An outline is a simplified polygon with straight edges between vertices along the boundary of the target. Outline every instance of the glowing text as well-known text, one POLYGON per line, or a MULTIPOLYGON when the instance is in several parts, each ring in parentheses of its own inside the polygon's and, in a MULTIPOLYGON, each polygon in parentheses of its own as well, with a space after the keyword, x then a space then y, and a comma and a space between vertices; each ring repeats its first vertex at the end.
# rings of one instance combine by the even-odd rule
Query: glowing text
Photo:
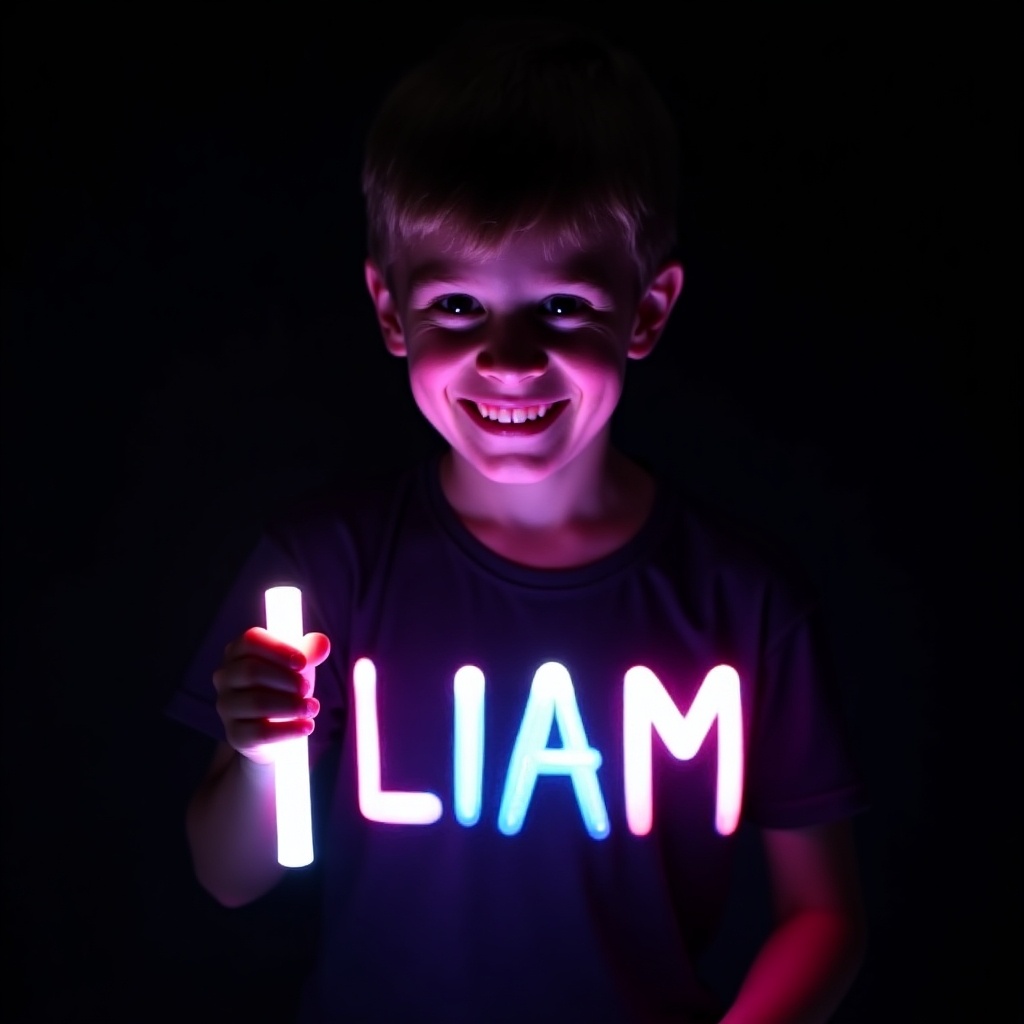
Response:
MULTIPOLYGON (((623 688, 623 731, 624 785, 628 829, 637 836, 649 834, 653 820, 652 735, 656 731, 676 760, 692 760, 717 722, 717 776, 715 829, 725 836, 737 828, 742 802, 744 763, 740 680, 735 670, 722 664, 709 671, 684 715, 652 671, 640 665, 626 672, 623 688)), ((589 744, 570 674, 560 663, 550 662, 537 668, 510 758, 498 813, 498 829, 509 836, 521 831, 539 775, 569 777, 584 826, 591 837, 602 840, 610 833, 610 822, 598 776, 603 754, 589 744), (554 725, 563 745, 547 746, 554 725)), ((435 793, 382 790, 380 736, 377 712, 375 664, 367 658, 357 660, 353 671, 359 808, 366 819, 393 824, 428 825, 443 816, 442 802, 435 793)), ((463 666, 454 678, 453 801, 456 820, 467 828, 478 823, 482 810, 485 686, 484 674, 474 666, 463 666)))

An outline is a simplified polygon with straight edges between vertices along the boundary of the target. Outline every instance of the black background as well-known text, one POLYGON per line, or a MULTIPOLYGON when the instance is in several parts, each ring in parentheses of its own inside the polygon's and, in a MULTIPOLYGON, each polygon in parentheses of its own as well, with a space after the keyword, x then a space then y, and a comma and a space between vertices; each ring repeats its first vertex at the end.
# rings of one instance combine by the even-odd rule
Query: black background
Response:
MULTIPOLYGON (((190 880, 179 818, 198 755, 158 714, 237 561, 267 512, 335 474, 403 464, 435 443, 409 398, 402 364, 384 353, 363 287, 358 151, 374 102, 415 55, 451 30, 452 12, 379 9, 324 18, 141 6, 110 14, 8 5, 3 34, 4 850, 5 1020, 269 1020, 290 1001, 308 945, 311 879, 299 872, 258 906, 221 911, 190 880)), ((853 733, 875 804, 857 824, 873 931, 869 958, 840 1019, 875 1022, 1021 1020, 1019 413, 1020 293, 1020 7, 981 6, 969 15, 855 6, 629 8, 597 20, 643 56, 678 114, 685 147, 680 251, 688 278, 674 321, 654 356, 633 368, 616 426, 619 442, 793 552, 821 589, 853 733)), ((762 924, 752 876, 742 878, 716 977, 733 984, 762 924)))

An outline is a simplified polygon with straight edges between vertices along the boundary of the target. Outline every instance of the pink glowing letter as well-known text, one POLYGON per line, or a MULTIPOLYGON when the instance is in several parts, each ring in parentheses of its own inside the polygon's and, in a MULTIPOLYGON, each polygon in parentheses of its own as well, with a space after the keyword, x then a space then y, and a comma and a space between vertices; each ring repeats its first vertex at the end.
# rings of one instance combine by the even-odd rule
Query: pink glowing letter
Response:
POLYGON ((658 678, 647 668, 639 666, 627 670, 624 682, 624 779, 628 826, 634 835, 646 835, 651 831, 653 814, 652 747, 652 728, 657 731, 674 757, 683 761, 694 757, 717 717, 717 790, 715 828, 722 836, 734 832, 738 824, 742 799, 744 767, 743 733, 740 682, 735 669, 720 664, 708 672, 686 715, 680 712, 658 678))
POLYGON ((360 658, 354 665, 353 673, 356 720, 356 740, 359 807, 365 818, 383 823, 425 825, 437 821, 442 815, 442 803, 435 794, 427 792, 381 791, 380 743, 376 696, 376 671, 373 662, 367 658, 360 658))

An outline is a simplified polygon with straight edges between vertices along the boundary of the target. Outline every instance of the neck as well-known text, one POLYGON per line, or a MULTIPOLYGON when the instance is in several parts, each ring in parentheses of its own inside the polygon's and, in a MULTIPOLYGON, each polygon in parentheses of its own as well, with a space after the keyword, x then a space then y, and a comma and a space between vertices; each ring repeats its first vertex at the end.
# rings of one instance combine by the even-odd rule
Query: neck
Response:
POLYGON ((598 453, 588 453, 544 480, 528 484, 497 484, 481 475, 451 450, 441 462, 441 483, 443 492, 461 521, 481 542, 503 556, 523 564, 551 568, 581 565, 611 553, 631 538, 644 524, 653 502, 654 482, 646 471, 615 450, 605 445, 598 453))
POLYGON ((576 521, 601 520, 622 503, 623 477, 631 463, 607 444, 593 445, 568 464, 540 481, 520 484, 498 483, 487 478, 455 451, 449 450, 441 461, 441 484, 448 501, 463 519, 488 522, 501 527, 544 531, 558 529, 576 521))

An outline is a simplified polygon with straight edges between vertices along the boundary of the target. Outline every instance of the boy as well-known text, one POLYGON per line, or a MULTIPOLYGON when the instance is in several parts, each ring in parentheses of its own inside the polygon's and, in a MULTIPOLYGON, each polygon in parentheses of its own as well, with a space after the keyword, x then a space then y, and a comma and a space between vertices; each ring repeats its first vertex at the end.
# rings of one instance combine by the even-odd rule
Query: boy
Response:
POLYGON ((661 336, 682 288, 683 270, 675 259, 676 130, 664 105, 634 60, 586 32, 535 21, 477 24, 399 83, 378 113, 367 142, 363 181, 368 223, 367 286, 388 351, 407 361, 412 395, 446 448, 388 485, 343 491, 273 523, 244 566, 169 713, 220 740, 207 775, 187 807, 187 832, 198 881, 226 907, 246 904, 270 890, 285 872, 276 861, 273 756, 277 741, 308 734, 315 784, 331 794, 314 842, 324 887, 320 957, 306 987, 301 1020, 812 1022, 829 1019, 860 965, 864 929, 849 820, 864 800, 843 748, 807 598, 759 557, 610 443, 610 424, 629 360, 647 357, 661 336), (721 918, 739 821, 761 829, 777 922, 729 1008, 720 1007, 698 976, 698 963, 721 918), (296 648, 260 629, 264 588, 284 581, 302 587, 307 634, 296 648))

